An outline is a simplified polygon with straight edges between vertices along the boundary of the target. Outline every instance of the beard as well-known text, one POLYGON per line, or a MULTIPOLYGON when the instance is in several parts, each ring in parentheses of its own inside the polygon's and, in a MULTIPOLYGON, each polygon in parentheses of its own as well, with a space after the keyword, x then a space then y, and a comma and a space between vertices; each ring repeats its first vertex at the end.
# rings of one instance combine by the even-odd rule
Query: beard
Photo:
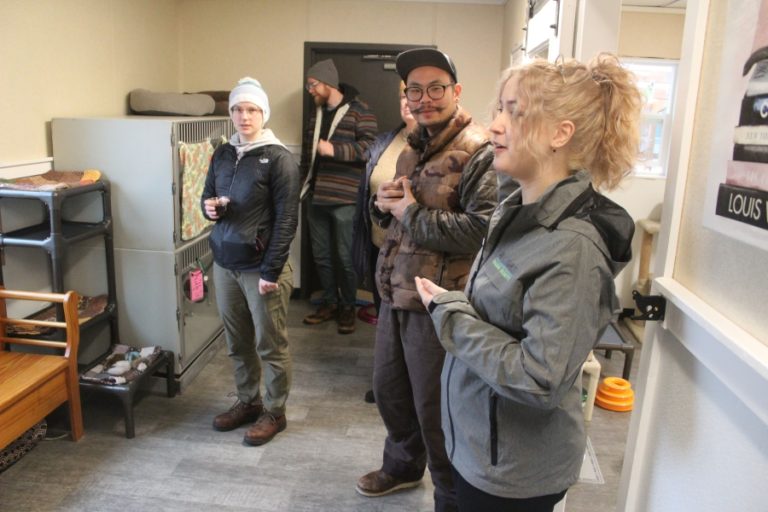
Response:
POLYGON ((314 94, 313 99, 314 105, 320 107, 320 106, 324 106, 327 102, 328 98, 327 96, 315 95, 314 94))
POLYGON ((424 127, 442 125, 448 120, 448 116, 445 115, 445 108, 433 108, 432 113, 428 118, 422 114, 422 109, 417 109, 412 112, 419 125, 424 127))

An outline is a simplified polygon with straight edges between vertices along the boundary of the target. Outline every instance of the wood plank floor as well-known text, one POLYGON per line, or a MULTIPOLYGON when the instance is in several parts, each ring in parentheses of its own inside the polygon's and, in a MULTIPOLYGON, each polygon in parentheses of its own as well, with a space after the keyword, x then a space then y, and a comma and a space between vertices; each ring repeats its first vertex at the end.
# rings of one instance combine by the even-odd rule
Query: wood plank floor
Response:
MULTIPOLYGON (((0 511, 79 511, 116 512, 139 511, 331 511, 432 511, 432 485, 427 477, 418 488, 380 498, 365 498, 353 491, 357 477, 380 466, 384 432, 376 407, 363 401, 364 392, 370 388, 374 326, 358 322, 355 334, 339 336, 333 323, 311 327, 301 324, 302 317, 313 308, 304 300, 293 300, 289 312, 289 333, 294 364, 293 388, 288 403, 288 429, 264 447, 247 447, 241 444, 244 427, 224 434, 211 429, 211 418, 232 404, 233 379, 225 348, 221 348, 184 393, 172 399, 149 393, 135 407, 136 438, 125 439, 120 404, 107 396, 84 396, 85 436, 78 444, 65 439, 45 441, 0 476, 0 511)), ((567 512, 597 512, 614 510, 630 414, 605 411, 597 407, 588 430, 605 484, 579 483, 568 492, 566 507, 567 512)), ((611 361, 599 356, 604 375, 621 375, 622 355, 615 354, 611 361)))

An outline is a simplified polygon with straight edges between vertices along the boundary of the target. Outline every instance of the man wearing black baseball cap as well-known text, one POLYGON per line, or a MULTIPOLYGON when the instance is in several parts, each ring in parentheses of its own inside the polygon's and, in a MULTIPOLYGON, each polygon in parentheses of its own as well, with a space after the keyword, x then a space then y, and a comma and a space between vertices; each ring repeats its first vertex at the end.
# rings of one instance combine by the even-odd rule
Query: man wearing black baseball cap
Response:
POLYGON ((441 287, 451 290, 464 289, 472 262, 486 231, 488 220, 497 202, 497 180, 491 167, 493 155, 486 130, 472 121, 471 115, 459 106, 461 90, 455 66, 446 53, 430 48, 418 48, 402 52, 396 59, 396 69, 406 85, 404 89, 408 106, 418 123, 397 161, 395 178, 381 185, 371 203, 371 219, 388 230, 377 261, 376 282, 382 301, 378 317, 374 364, 374 396, 387 431, 382 468, 359 478, 356 489, 362 495, 373 497, 418 486, 428 464, 434 485, 435 511, 457 511, 450 463, 447 456, 441 423, 440 378, 445 352, 416 290, 415 276, 435 278, 441 287))
POLYGON ((446 54, 436 49, 430 48, 418 48, 401 52, 396 59, 396 70, 403 80, 406 81, 410 71, 417 67, 428 66, 436 67, 449 73, 453 82, 457 82, 457 75, 455 66, 450 57, 446 54))

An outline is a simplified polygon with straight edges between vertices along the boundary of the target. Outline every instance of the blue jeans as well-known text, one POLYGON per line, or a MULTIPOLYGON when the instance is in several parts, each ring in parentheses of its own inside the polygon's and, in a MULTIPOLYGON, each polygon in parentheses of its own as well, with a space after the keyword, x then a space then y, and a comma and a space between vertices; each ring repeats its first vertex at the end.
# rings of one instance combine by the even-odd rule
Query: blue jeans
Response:
POLYGON ((353 306, 356 301, 357 281, 351 254, 354 214, 356 209, 355 205, 325 206, 314 205, 310 200, 308 204, 308 220, 313 257, 323 292, 322 299, 325 304, 338 304, 342 306, 353 306))

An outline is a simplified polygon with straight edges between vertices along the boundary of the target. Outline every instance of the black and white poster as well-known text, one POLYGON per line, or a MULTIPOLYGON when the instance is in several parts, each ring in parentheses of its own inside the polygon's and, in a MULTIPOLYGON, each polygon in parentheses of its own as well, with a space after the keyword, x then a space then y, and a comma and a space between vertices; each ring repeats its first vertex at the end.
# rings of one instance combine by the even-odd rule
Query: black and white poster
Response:
POLYGON ((703 222, 707 227, 768 250, 768 0, 730 0, 723 41, 723 57, 716 115, 719 120, 712 143, 713 156, 708 193, 708 208, 703 222))

